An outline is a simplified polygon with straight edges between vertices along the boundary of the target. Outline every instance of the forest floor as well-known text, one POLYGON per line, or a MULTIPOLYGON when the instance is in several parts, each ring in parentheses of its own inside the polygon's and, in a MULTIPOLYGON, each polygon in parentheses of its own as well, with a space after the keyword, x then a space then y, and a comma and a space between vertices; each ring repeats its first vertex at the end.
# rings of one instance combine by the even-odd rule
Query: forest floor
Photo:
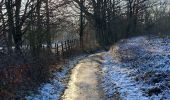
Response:
POLYGON ((42 85, 39 89, 39 94, 33 94, 25 98, 28 100, 88 100, 170 100, 170 38, 151 37, 145 36, 139 36, 141 37, 136 37, 119 41, 118 43, 114 44, 108 52, 101 52, 94 54, 87 54, 79 56, 80 57, 71 58, 67 64, 63 66, 63 71, 54 73, 54 79, 50 83, 46 83, 42 85))

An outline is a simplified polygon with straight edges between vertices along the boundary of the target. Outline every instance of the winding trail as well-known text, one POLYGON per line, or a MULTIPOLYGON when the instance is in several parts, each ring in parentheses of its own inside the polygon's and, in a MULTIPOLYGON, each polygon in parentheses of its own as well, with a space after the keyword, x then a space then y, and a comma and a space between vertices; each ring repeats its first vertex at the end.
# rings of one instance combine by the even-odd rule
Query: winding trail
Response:
POLYGON ((79 62, 76 66, 72 71, 70 80, 68 84, 68 88, 65 91, 62 97, 62 100, 104 100, 104 94, 102 90, 99 86, 99 80, 100 75, 99 66, 101 61, 101 57, 102 53, 97 53, 99 54, 92 55, 88 57, 87 58, 80 61, 79 62))

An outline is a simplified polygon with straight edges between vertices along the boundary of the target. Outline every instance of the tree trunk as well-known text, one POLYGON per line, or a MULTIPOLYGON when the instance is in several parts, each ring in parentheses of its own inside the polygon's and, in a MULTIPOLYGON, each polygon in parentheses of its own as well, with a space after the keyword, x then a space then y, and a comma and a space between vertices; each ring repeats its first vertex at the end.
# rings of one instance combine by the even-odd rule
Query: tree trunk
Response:
POLYGON ((51 47, 51 37, 50 28, 50 24, 48 23, 50 23, 49 10, 49 0, 46 0, 45 4, 46 2, 46 23, 47 29, 46 30, 47 38, 46 36, 47 40, 47 46, 49 50, 51 47))
POLYGON ((16 5, 15 18, 15 34, 13 34, 14 41, 15 43, 15 47, 16 53, 21 54, 22 39, 21 27, 20 22, 20 12, 21 4, 21 0, 16 0, 15 3, 17 6, 16 5))
POLYGON ((7 26, 8 24, 8 48, 9 46, 8 50, 9 48, 9 53, 13 52, 12 51, 12 36, 15 32, 14 21, 13 16, 14 18, 13 13, 12 0, 5 0, 5 4, 7 12, 8 22, 7 26))
POLYGON ((82 49, 83 47, 83 6, 84 0, 79 1, 81 2, 80 7, 80 45, 82 49))

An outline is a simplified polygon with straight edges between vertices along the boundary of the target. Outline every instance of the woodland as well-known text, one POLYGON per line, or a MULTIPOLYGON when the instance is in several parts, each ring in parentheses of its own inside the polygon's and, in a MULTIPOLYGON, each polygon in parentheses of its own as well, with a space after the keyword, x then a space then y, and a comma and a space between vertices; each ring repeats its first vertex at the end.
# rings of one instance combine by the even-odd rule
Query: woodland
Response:
MULTIPOLYGON (((49 82, 55 76, 54 73, 64 71, 66 66, 74 66, 67 69, 69 74, 76 64, 75 62, 86 57, 88 55, 92 55, 101 52, 111 52, 112 57, 116 59, 119 54, 121 62, 126 61, 132 64, 131 66, 139 65, 138 60, 132 61, 128 55, 132 56, 135 54, 143 57, 142 54, 135 53, 137 52, 145 54, 147 52, 139 51, 144 49, 151 50, 151 47, 156 50, 163 48, 168 48, 158 52, 160 52, 167 57, 165 66, 170 67, 170 51, 169 47, 170 23, 170 0, 0 0, 0 100, 18 100, 22 99, 33 100, 58 100, 62 96, 63 92, 58 96, 54 98, 37 99, 35 98, 30 99, 25 97, 31 94, 37 93, 37 89, 44 83, 49 82), (151 41, 145 38, 139 36, 148 37, 151 41), (160 43, 166 43, 165 47, 161 47, 165 45, 160 43), (115 48, 118 44, 119 49, 115 48), (70 60, 74 60, 72 62, 70 65, 70 60), (135 37, 139 37, 135 41, 135 37), (151 45, 149 46, 142 46, 144 45, 151 45), (157 38, 161 39, 156 40, 157 38)), ((110 78, 103 76, 103 87, 107 97, 111 96, 106 94, 108 91, 104 85, 114 87, 113 84, 107 82, 110 78)), ((150 97, 153 93, 159 94, 161 90, 158 87, 147 91, 150 97)), ((103 66, 107 68, 107 63, 111 59, 107 56, 98 56, 94 59, 102 58, 106 60, 103 66)), ((156 57, 151 54, 139 61, 140 62, 145 61, 148 57, 156 57)), ((114 69, 123 73, 121 69, 117 69, 108 67, 110 71, 114 69)), ((164 75, 168 77, 166 81, 170 82, 170 74, 164 75)), ((68 81, 72 79, 62 79, 65 83, 69 84, 68 81)), ((123 97, 123 100, 137 100, 129 97, 129 99, 123 97)), ((165 100, 163 99, 145 99, 148 100, 165 100)), ((130 78, 122 77, 122 79, 128 80, 130 78)), ((151 61, 158 62, 156 58, 151 61)), ((144 100, 145 100, 142 96, 139 100, 144 100)), ((66 89, 62 89, 58 91, 63 91, 66 89)), ((167 74, 170 70, 166 70, 167 74)), ((145 77, 149 79, 147 74, 145 77)), ((169 93, 167 97, 170 96, 170 91, 169 93)), ((75 99, 67 99, 70 100, 77 100, 75 99)), ((116 75, 116 73, 109 77, 116 75)), ((142 77, 138 78, 139 81, 142 77)), ((168 92, 170 87, 167 88, 168 92)), ((146 65, 146 62, 142 63, 146 65)), ((118 64, 114 62, 115 65, 118 64)), ((151 65, 148 64, 147 67, 151 65)), ((112 81, 117 81, 116 79, 112 81)), ((110 92, 108 93, 115 94, 110 92)))

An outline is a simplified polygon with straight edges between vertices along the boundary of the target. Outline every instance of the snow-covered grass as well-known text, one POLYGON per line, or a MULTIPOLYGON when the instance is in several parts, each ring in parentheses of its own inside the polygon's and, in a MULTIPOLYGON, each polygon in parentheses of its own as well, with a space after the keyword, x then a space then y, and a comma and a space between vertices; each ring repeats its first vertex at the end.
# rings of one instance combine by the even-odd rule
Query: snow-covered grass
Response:
POLYGON ((69 71, 77 64, 79 60, 85 58, 86 56, 86 54, 85 54, 83 55, 82 55, 70 58, 68 62, 68 64, 67 62, 64 66, 63 64, 63 68, 60 72, 56 72, 54 73, 54 77, 49 83, 45 83, 40 86, 38 90, 38 93, 35 94, 33 93, 26 97, 25 96, 26 100, 60 100, 60 98, 67 85, 67 82, 63 81, 68 77, 69 77, 69 71))
POLYGON ((126 100, 162 100, 160 99, 166 100, 170 100, 170 73, 169 75, 170 69, 170 38, 164 38, 152 37, 142 36, 140 37, 131 38, 129 39, 120 41, 112 47, 110 51, 103 56, 104 61, 101 67, 103 74, 102 82, 102 86, 108 98, 111 98, 115 96, 115 95, 119 95, 121 99, 126 100))
POLYGON ((137 84, 134 80, 129 77, 129 74, 133 72, 133 70, 126 68, 129 66, 115 60, 110 57, 112 56, 106 55, 104 57, 105 60, 102 66, 103 76, 104 74, 102 81, 102 85, 104 88, 104 90, 108 98, 111 98, 115 96, 114 94, 118 92, 120 93, 120 95, 121 99, 126 100, 136 100, 136 97, 138 97, 138 100, 148 100, 148 97, 144 96, 143 95, 142 91, 140 91, 140 85, 137 84))

